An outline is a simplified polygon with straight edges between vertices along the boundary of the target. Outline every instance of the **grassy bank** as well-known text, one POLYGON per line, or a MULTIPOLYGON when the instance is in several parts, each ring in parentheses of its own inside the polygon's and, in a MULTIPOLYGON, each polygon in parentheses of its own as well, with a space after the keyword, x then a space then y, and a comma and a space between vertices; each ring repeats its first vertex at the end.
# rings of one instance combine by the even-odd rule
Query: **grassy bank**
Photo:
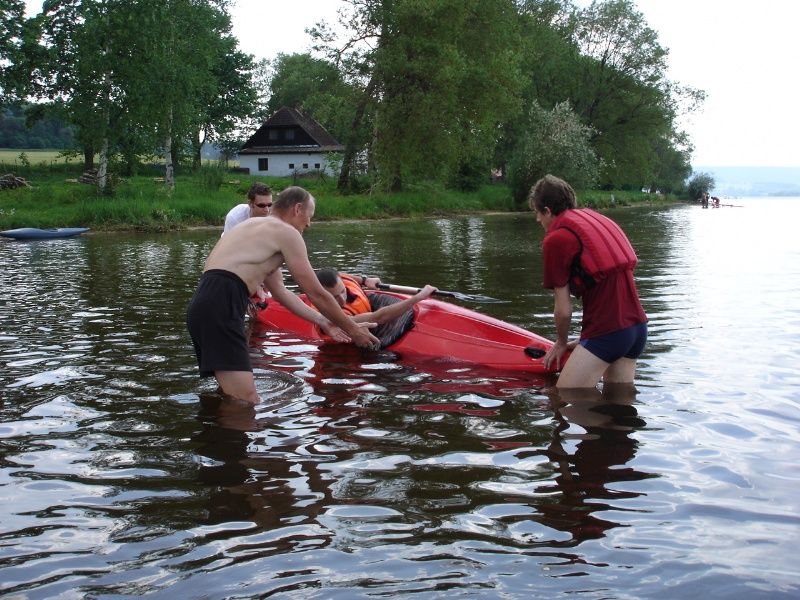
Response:
MULTIPOLYGON (((307 188, 317 199, 316 220, 352 219, 411 218, 493 211, 516 211, 508 188, 500 184, 487 185, 475 192, 462 192, 444 189, 440 186, 423 184, 408 185, 405 192, 391 194, 383 193, 342 196, 337 192, 333 178, 305 178, 294 181, 290 178, 257 178, 230 173, 214 167, 207 167, 194 174, 177 176, 175 189, 170 192, 164 186, 156 170, 123 179, 115 185, 113 196, 99 195, 94 186, 76 182, 81 165, 67 162, 59 164, 51 161, 35 162, 31 156, 28 165, 0 163, 0 174, 11 173, 28 181, 32 187, 0 191, 0 230, 22 227, 38 227, 43 228, 81 226, 109 230, 140 230, 157 231, 199 226, 221 226, 228 210, 245 199, 247 189, 256 178, 270 185, 276 192, 295 183, 307 188)), ((665 200, 653 195, 631 192, 589 192, 579 193, 582 205, 599 208, 665 200)))

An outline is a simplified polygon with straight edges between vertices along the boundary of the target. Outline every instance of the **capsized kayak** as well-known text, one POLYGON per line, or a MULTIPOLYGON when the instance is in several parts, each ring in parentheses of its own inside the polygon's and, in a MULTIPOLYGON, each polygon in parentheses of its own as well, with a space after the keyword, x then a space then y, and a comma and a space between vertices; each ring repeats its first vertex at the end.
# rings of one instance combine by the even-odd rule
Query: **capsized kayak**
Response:
MULTIPOLYGON (((554 345, 550 340, 524 329, 489 316, 452 304, 432 299, 426 299, 414 305, 414 325, 401 338, 385 348, 403 357, 434 358, 478 364, 495 369, 539 373, 555 372, 544 367, 542 356, 554 345)), ((295 315, 276 301, 269 299, 265 308, 256 311, 255 319, 266 327, 290 332, 306 339, 325 343, 326 339, 315 325, 295 315)), ((407 296, 386 292, 374 292, 403 299, 407 296)))
POLYGON ((76 236, 89 230, 89 228, 84 228, 62 228, 50 229, 28 228, 22 228, 0 231, 0 235, 5 237, 22 240, 27 239, 45 239, 64 238, 76 236))

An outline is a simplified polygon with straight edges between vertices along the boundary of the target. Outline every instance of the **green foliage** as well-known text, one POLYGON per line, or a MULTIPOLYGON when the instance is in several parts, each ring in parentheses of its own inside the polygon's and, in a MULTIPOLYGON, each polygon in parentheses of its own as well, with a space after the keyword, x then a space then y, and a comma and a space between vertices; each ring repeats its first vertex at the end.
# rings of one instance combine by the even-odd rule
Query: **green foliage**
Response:
POLYGON ((704 193, 713 191, 715 184, 715 180, 711 174, 704 172, 697 172, 699 173, 694 173, 688 183, 687 190, 688 195, 691 200, 699 200, 704 193))
POLYGON ((38 149, 71 147, 73 143, 73 130, 59 118, 49 117, 43 114, 39 116, 32 122, 27 122, 26 113, 22 106, 12 105, 0 111, 0 148, 38 149))
POLYGON ((557 176, 571 183, 575 188, 587 188, 593 185, 597 176, 599 162, 591 146, 590 139, 593 130, 582 124, 566 103, 559 104, 551 111, 546 110, 533 102, 518 138, 513 157, 509 164, 509 181, 515 201, 520 204, 524 203, 530 189, 537 180, 549 173, 557 176))
POLYGON ((207 165, 198 169, 198 177, 203 188, 214 191, 219 190, 222 185, 225 178, 226 171, 222 165, 207 165))

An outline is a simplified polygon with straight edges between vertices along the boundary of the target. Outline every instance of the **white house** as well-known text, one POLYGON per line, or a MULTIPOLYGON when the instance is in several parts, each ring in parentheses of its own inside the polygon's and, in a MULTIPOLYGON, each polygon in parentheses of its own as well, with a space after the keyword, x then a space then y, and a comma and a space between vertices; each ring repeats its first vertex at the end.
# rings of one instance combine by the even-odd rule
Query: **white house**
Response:
POLYGON ((286 176, 316 171, 323 171, 331 175, 335 175, 327 159, 330 152, 343 153, 344 147, 316 121, 293 108, 283 106, 273 114, 247 141, 238 154, 239 166, 248 169, 251 175, 286 176))

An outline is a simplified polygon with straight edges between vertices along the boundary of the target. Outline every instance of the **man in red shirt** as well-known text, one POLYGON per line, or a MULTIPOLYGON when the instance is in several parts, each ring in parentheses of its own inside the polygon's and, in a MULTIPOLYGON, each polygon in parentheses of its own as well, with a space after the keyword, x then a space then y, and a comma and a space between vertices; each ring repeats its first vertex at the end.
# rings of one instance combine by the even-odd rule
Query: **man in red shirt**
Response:
POLYGON ((544 272, 544 287, 554 289, 555 305, 554 314, 557 336, 556 344, 544 357, 545 366, 550 367, 554 363, 561 371, 557 384, 559 388, 594 388, 601 379, 606 383, 633 383, 636 363, 643 350, 647 336, 647 318, 641 305, 633 276, 636 256, 626 236, 616 224, 606 217, 588 209, 578 209, 574 191, 568 183, 548 174, 534 185, 529 195, 529 205, 546 232, 543 244, 544 272), (573 307, 570 292, 583 300, 583 322, 579 341, 568 342, 573 307), (573 351, 563 368, 560 362, 568 349, 573 351))

